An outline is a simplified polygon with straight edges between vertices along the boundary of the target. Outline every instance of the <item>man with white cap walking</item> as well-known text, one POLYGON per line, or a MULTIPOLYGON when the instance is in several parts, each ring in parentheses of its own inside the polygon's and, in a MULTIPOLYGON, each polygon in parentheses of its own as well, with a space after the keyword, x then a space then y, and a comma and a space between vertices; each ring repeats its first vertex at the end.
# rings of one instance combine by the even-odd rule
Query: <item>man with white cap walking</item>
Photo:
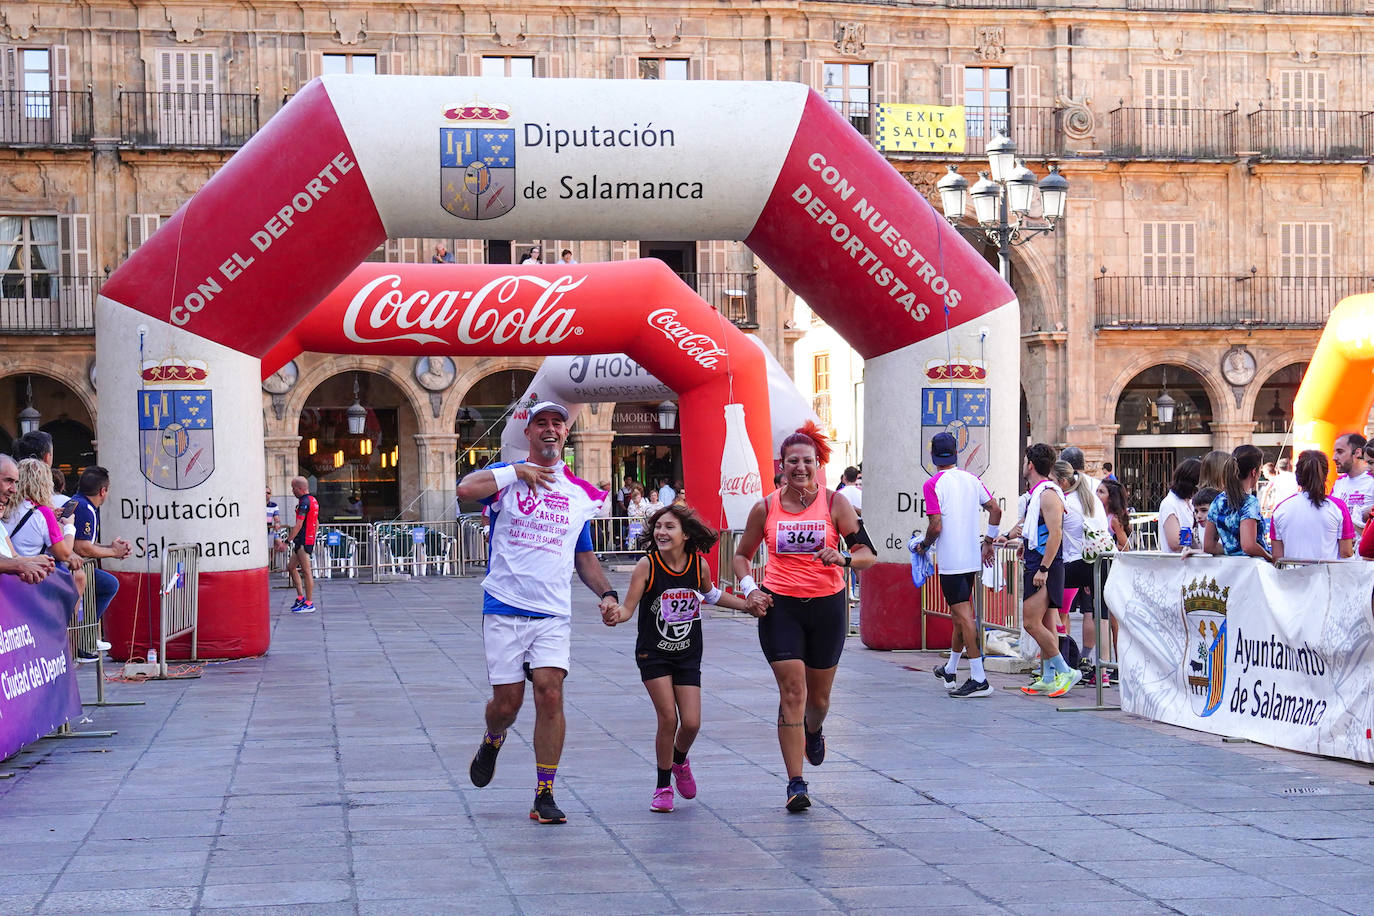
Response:
POLYGON ((493 695, 486 707, 486 733, 469 767, 474 786, 487 786, 494 774, 497 754, 523 703, 527 667, 533 684, 536 715, 533 736, 537 773, 536 796, 529 816, 542 824, 564 824, 567 818, 554 802, 553 786, 564 741, 563 683, 570 666, 571 573, 575 569, 582 581, 600 597, 601 611, 618 606, 619 600, 594 553, 588 524, 609 494, 574 476, 561 459, 570 417, 565 406, 547 400, 532 406, 524 429, 530 448, 528 459, 514 464, 497 464, 466 475, 457 487, 460 500, 478 499, 490 508, 490 541, 488 573, 484 581, 483 637, 493 695))

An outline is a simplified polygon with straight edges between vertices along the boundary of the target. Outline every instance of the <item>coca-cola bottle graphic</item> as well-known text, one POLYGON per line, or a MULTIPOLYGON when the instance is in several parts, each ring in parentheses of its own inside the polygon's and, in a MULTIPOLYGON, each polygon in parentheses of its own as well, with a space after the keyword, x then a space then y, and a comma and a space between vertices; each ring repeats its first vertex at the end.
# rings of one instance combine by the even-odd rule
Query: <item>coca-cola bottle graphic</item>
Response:
POLYGON ((722 507, 728 527, 740 531, 745 527, 750 510, 762 495, 761 481, 757 459, 747 436, 743 404, 727 404, 724 408, 726 431, 722 456, 720 492, 722 507))

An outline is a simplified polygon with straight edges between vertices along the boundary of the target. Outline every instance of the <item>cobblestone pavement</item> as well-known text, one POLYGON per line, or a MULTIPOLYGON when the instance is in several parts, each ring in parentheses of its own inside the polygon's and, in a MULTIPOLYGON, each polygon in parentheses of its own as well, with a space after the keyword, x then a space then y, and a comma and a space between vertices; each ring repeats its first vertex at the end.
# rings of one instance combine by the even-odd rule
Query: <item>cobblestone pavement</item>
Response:
MULTIPOLYGON (((1119 916, 1150 913, 1374 913, 1374 791, 1369 768, 1219 740, 1113 713, 1059 714, 1055 702, 1004 690, 982 700, 952 701, 928 673, 935 654, 868 652, 853 638, 842 661, 826 733, 830 747, 823 767, 808 772, 815 808, 788 816, 775 733, 776 693, 750 620, 725 616, 707 621, 703 732, 691 754, 701 793, 669 815, 651 813, 653 713, 632 661, 633 627, 603 628, 584 589, 579 592, 567 702, 568 741, 556 787, 569 824, 542 828, 526 818, 535 783, 528 706, 503 750, 493 784, 477 791, 466 777, 487 696, 475 578, 380 585, 323 584, 315 616, 284 614, 291 593, 275 590, 272 652, 261 659, 208 665, 201 680, 111 684, 111 699, 146 699, 146 706, 89 710, 92 726, 119 729, 115 738, 42 743, 0 765, 0 913, 205 912, 320 914, 550 914, 835 912, 1034 913, 1097 910, 1119 916)), ((94 695, 89 665, 81 671, 83 697, 94 695)))

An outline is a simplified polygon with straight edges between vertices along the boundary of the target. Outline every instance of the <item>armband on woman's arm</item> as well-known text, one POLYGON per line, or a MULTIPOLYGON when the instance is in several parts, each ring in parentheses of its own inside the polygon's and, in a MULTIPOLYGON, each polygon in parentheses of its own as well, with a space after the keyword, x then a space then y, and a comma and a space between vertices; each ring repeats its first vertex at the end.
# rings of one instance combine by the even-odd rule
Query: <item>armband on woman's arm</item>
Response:
POLYGON ((863 525, 862 521, 860 521, 857 530, 850 534, 844 536, 845 543, 851 552, 858 545, 863 545, 876 555, 876 550, 863 525))

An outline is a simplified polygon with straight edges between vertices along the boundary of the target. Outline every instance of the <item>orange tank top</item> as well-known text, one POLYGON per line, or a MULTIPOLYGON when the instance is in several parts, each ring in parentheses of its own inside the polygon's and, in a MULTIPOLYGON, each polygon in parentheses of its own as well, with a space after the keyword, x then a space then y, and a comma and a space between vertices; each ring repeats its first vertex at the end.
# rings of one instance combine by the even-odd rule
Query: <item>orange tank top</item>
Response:
POLYGON ((780 491, 766 496, 765 540, 768 550, 763 586, 778 594, 801 598, 821 597, 835 594, 843 589, 843 567, 824 565, 812 555, 823 547, 838 548, 839 535, 831 517, 832 493, 827 489, 800 513, 794 514, 782 508, 780 491))

